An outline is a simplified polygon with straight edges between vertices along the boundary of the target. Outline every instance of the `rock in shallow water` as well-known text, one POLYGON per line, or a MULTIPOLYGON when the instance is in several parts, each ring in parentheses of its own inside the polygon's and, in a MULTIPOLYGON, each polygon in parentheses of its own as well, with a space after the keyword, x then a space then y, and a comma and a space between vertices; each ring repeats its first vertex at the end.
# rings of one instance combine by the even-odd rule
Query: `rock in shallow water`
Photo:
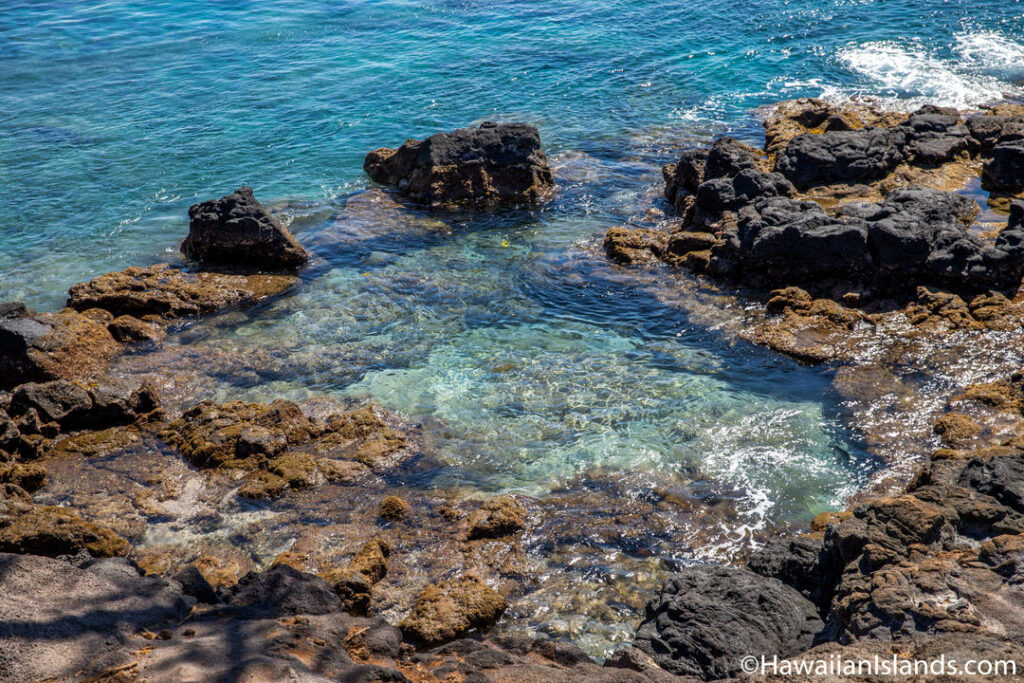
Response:
POLYGON ((205 265, 228 265, 254 269, 293 270, 304 264, 309 256, 288 230, 264 207, 256 200, 250 187, 245 186, 224 197, 194 205, 189 209, 190 225, 189 236, 182 242, 181 250, 188 257, 205 265))
POLYGON ((459 129, 449 133, 439 133, 422 140, 408 140, 399 149, 381 148, 368 153, 363 168, 374 181, 395 186, 403 194, 413 199, 434 205, 475 201, 498 201, 531 202, 545 198, 554 188, 553 177, 536 128, 522 123, 502 124, 486 122, 477 127, 459 129))
POLYGON ((471 629, 492 626, 509 606, 507 600, 489 587, 473 574, 465 574, 426 588, 417 599, 412 612, 399 626, 410 640, 427 645, 437 645, 466 635, 471 629))
POLYGON ((730 567, 689 567, 672 577, 662 589, 660 595, 648 604, 645 620, 638 629, 635 646, 652 656, 661 667, 678 675, 697 676, 709 680, 733 676, 740 672, 740 661, 745 656, 787 657, 811 648, 815 636, 824 626, 813 603, 796 591, 780 581, 730 567))

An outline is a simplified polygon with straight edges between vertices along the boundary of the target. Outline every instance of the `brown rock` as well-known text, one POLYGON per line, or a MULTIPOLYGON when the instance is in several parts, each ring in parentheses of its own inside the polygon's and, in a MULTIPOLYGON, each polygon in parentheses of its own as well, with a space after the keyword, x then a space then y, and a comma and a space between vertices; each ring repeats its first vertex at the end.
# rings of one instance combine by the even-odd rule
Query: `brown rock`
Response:
POLYGON ((380 517, 387 521, 399 521, 405 518, 409 511, 409 507, 408 503, 398 496, 391 495, 384 498, 381 504, 380 517))
POLYGON ((956 412, 950 412, 938 419, 934 425, 934 432, 939 435, 943 443, 949 446, 954 446, 969 441, 983 432, 982 426, 965 414, 956 412))
POLYGON ((657 261, 665 252, 669 239, 669 234, 656 230, 641 228, 612 227, 606 234, 604 242, 604 249, 609 258, 619 263, 626 264, 657 261))
POLYGON ((0 387, 9 389, 25 382, 59 379, 86 380, 102 372, 122 347, 111 335, 105 325, 70 309, 63 309, 56 313, 37 313, 18 305, 6 304, 0 307, 0 387))
POLYGON ((144 321, 129 315, 125 315, 113 319, 107 326, 113 337, 118 341, 125 344, 144 341, 159 342, 163 340, 166 334, 162 327, 156 323, 144 321))
POLYGON ((83 519, 66 508, 51 506, 38 506, 17 517, 8 525, 0 529, 0 552, 31 554, 51 556, 73 555, 84 549, 97 557, 113 557, 126 555, 131 548, 127 541, 108 529, 83 519))
POLYGON ((427 645, 437 645, 462 637, 474 628, 485 628, 494 624, 508 607, 508 602, 473 574, 464 574, 456 578, 445 581, 437 585, 430 585, 419 595, 410 615, 399 625, 405 635, 415 641, 427 645))
POLYGON ((36 464, 24 464, 16 463, 6 464, 0 463, 0 483, 13 484, 31 493, 43 487, 46 483, 47 473, 44 467, 36 464))
POLYGON ((513 534, 525 528, 526 508, 511 496, 503 495, 487 501, 476 511, 472 514, 469 521, 470 527, 468 535, 470 540, 485 538, 497 538, 513 534))
POLYGON ((245 306, 282 293, 297 281, 293 275, 241 275, 206 272, 188 272, 163 264, 145 268, 130 268, 98 277, 88 282, 74 285, 69 291, 68 307, 79 311, 94 308, 104 309, 119 317, 114 322, 126 315, 142 318, 153 316, 168 320, 208 313, 231 306, 245 306))

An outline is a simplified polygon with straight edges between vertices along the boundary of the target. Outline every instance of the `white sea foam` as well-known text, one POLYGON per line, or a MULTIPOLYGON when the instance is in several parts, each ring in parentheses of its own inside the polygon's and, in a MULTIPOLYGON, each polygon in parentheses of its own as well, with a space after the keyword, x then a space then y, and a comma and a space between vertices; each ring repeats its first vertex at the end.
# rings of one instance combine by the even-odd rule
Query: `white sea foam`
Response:
POLYGON ((1024 77, 1024 44, 998 32, 997 31, 965 31, 955 36, 956 43, 954 51, 966 65, 983 73, 1014 81, 1024 77))
POLYGON ((846 97, 867 94, 878 95, 885 105, 894 109, 909 110, 926 103, 969 109, 991 102, 1024 94, 1024 89, 992 73, 1006 74, 1024 52, 1024 46, 998 34, 987 32, 958 34, 954 52, 960 59, 945 59, 915 42, 877 41, 847 46, 837 53, 837 60, 842 67, 864 78, 866 82, 861 92, 843 92, 846 97))

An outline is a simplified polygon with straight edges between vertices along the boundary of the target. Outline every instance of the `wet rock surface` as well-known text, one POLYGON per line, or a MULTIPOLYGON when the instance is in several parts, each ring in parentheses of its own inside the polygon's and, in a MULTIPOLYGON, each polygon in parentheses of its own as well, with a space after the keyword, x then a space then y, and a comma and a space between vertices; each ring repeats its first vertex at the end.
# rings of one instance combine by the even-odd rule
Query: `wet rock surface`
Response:
POLYGON ((68 307, 77 310, 102 309, 117 317, 109 321, 122 334, 127 334, 124 316, 130 316, 148 322, 165 322, 185 317, 205 314, 232 306, 245 306, 282 293, 297 281, 292 275, 242 275, 200 271, 190 272, 164 264, 145 268, 135 267, 103 275, 88 282, 75 285, 69 291, 68 307))
POLYGON ((182 243, 181 250, 189 258, 208 266, 223 265, 237 266, 250 269, 293 270, 304 264, 309 256, 288 230, 264 207, 256 200, 251 187, 243 186, 230 195, 193 205, 189 210, 189 234, 182 243))
POLYGON ((549 196, 554 186, 552 174, 542 149, 538 130, 531 125, 518 123, 504 124, 485 122, 478 127, 461 129, 448 133, 439 133, 422 140, 409 140, 397 149, 381 148, 368 153, 363 167, 374 181, 396 187, 400 193, 418 201, 434 205, 465 202, 489 201, 533 202, 549 196))
POLYGON ((672 577, 663 587, 660 596, 648 605, 645 619, 638 628, 635 646, 653 657, 660 666, 674 674, 696 676, 709 680, 730 677, 740 673, 740 660, 745 656, 777 655, 787 657, 809 648, 823 627, 816 607, 796 591, 780 581, 735 568, 696 566, 684 570, 672 577))
POLYGON ((472 629, 488 627, 494 623, 508 607, 508 601, 472 574, 466 574, 437 585, 428 586, 417 599, 412 612, 400 625, 404 633, 415 642, 431 645, 441 644, 467 635, 472 629))

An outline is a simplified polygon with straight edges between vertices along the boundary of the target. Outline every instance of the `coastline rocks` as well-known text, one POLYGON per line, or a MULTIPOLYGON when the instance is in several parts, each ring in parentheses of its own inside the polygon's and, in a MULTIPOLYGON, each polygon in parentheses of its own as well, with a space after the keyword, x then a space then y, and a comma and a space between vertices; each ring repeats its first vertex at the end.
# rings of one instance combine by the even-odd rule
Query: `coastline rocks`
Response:
POLYGON ((115 557, 127 555, 131 548, 127 541, 109 529, 85 520, 66 508, 54 506, 35 506, 5 522, 0 518, 0 553, 10 553, 43 555, 52 557, 77 554, 84 549, 95 557, 115 557))
POLYGON ((868 182, 881 179, 890 173, 904 158, 899 148, 906 140, 901 132, 886 128, 869 128, 853 131, 832 131, 819 134, 805 134, 791 140, 776 158, 775 170, 783 175, 802 191, 815 186, 835 184, 839 182, 856 183, 868 182))
POLYGON ((188 235, 181 245, 181 251, 189 258, 208 266, 213 265, 239 266, 254 269, 295 270, 308 260, 308 255, 288 230, 265 208, 255 199, 251 187, 243 186, 230 195, 193 205, 189 210, 190 226, 188 235))
POLYGON ((109 323, 122 334, 128 335, 123 316, 131 316, 146 322, 165 322, 184 317, 206 314, 231 306, 245 306, 282 293, 298 281, 293 275, 240 275, 204 272, 187 272, 162 263, 146 268, 134 267, 100 276, 90 281, 72 286, 69 291, 68 307, 77 310, 102 309, 115 316, 109 323))
POLYGON ((341 601, 325 580, 319 577, 299 571, 287 565, 278 565, 261 572, 251 572, 242 577, 237 584, 226 591, 224 597, 226 603, 234 607, 245 607, 250 613, 271 617, 289 616, 302 614, 319 615, 342 611, 341 601))
POLYGON ((0 389, 10 389, 25 382, 59 379, 87 379, 104 370, 112 359, 120 352, 121 346, 112 336, 104 324, 74 310, 64 309, 55 313, 36 313, 17 303, 0 304, 0 389))
POLYGON ((341 601, 344 610, 350 614, 364 616, 369 613, 372 599, 372 587, 387 575, 387 561, 390 554, 390 546, 382 539, 373 539, 365 544, 353 557, 347 568, 329 570, 319 574, 333 589, 341 601))
POLYGON ((1018 193, 1024 191, 1024 135, 1020 141, 1003 143, 996 146, 991 150, 991 159, 984 164, 982 177, 983 184, 986 189, 1011 193, 1018 193))
POLYGON ((475 201, 534 202, 545 198, 553 191, 554 182, 536 127, 520 123, 504 124, 485 122, 478 127, 459 129, 449 133, 438 133, 423 140, 408 140, 398 149, 382 148, 369 152, 364 163, 364 169, 375 182, 396 186, 399 192, 415 200, 434 205, 475 201))
POLYGON ((468 540, 474 540, 488 538, 499 538, 511 535, 525 528, 526 508, 512 496, 502 495, 487 501, 469 517, 469 525, 468 540))
POLYGON ((284 400, 277 400, 270 404, 250 404, 238 401, 221 404, 206 402, 199 403, 161 430, 161 437, 192 464, 201 469, 239 469, 251 473, 239 493, 242 497, 261 499, 277 497, 287 490, 312 486, 324 479, 333 479, 335 468, 330 463, 338 461, 351 461, 378 472, 394 467, 410 455, 410 442, 406 435, 391 428, 387 422, 395 420, 378 409, 366 408, 333 415, 327 421, 308 418, 297 404, 284 400))
POLYGON ((489 587, 473 574, 464 574, 436 585, 430 585, 419 595, 410 615, 399 625, 405 635, 413 641, 427 646, 440 644, 463 637, 473 629, 485 628, 494 624, 508 607, 508 601, 489 587))
POLYGON ((810 648, 823 625, 814 604, 781 581, 731 567, 702 567, 687 567, 669 579, 658 596, 648 604, 644 620, 638 628, 634 646, 650 655, 662 668, 677 675, 698 676, 706 681, 740 674, 740 659, 745 656, 788 657, 810 648))
POLYGON ((64 380, 42 383, 27 383, 18 387, 12 395, 7 412, 13 418, 21 418, 33 411, 43 423, 56 423, 62 431, 81 429, 98 430, 113 426, 127 425, 149 416, 160 409, 160 401, 154 389, 148 385, 129 391, 117 385, 106 385, 87 387, 64 380))
POLYGON ((622 227, 612 227, 606 234, 603 244, 606 254, 610 259, 619 263, 627 264, 657 261, 664 255, 669 238, 668 234, 657 230, 641 228, 634 229, 622 227))
POLYGON ((141 576, 124 560, 107 560, 76 566, 67 562, 37 556, 0 554, 0 680, 11 681, 47 680, 78 680, 84 676, 120 666, 130 666, 135 659, 126 644, 142 629, 161 629, 165 623, 186 617, 192 603, 174 582, 141 576))

